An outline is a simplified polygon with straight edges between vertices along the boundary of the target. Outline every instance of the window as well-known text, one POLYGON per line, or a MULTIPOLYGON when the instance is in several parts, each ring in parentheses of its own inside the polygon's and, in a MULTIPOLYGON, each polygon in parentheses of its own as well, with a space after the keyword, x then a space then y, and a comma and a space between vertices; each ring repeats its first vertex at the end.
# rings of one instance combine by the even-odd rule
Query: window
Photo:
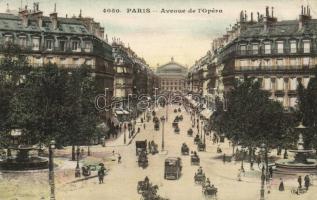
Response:
POLYGON ((293 40, 294 41, 290 41, 290 52, 292 53, 296 53, 297 51, 297 42, 293 40))
POLYGON ((247 45, 240 45, 240 52, 243 56, 244 55, 246 54, 246 49, 247 51, 246 46, 247 45))
POLYGON ((278 41, 277 44, 277 53, 279 53, 280 54, 284 52, 284 45, 283 41, 278 41))
POLYGON ((302 82, 304 87, 307 88, 308 84, 310 79, 308 77, 304 77, 306 78, 303 78, 303 82, 302 82))
POLYGON ((59 45, 60 51, 65 51, 66 43, 66 41, 62 40, 60 42, 59 40, 59 45))
POLYGON ((297 59, 295 58, 291 58, 290 61, 291 68, 293 66, 297 66, 298 64, 297 59))
POLYGON ((266 69, 271 69, 269 68, 273 65, 271 65, 271 60, 270 59, 267 59, 263 60, 263 68, 266 69))
POLYGON ((90 50, 91 46, 91 42, 89 41, 85 41, 84 46, 84 47, 86 50, 90 50))
POLYGON ((258 48, 259 50, 258 44, 253 44, 252 47, 252 54, 254 55, 258 54, 258 48))
POLYGON ((290 85, 290 90, 296 90, 297 88, 298 83, 296 78, 291 78, 289 79, 290 85))
POLYGON ((310 58, 308 57, 304 57, 303 60, 303 66, 309 66, 310 60, 310 58))
POLYGON ((308 40, 304 40, 303 43, 303 52, 306 53, 310 53, 310 41, 308 40))
POLYGON ((27 43, 26 36, 20 36, 19 40, 19 44, 21 48, 26 48, 27 43))
POLYGON ((241 70, 243 70, 247 69, 248 65, 248 60, 240 60, 240 66, 241 70))
POLYGON ((72 44, 72 49, 73 51, 77 51, 79 47, 79 42, 77 41, 73 41, 72 44))
POLYGON ((279 90, 284 90, 284 78, 280 77, 282 78, 277 78, 276 81, 276 89, 279 90))
POLYGON ((291 107, 295 107, 297 103, 297 97, 290 97, 289 100, 289 106, 291 107))
POLYGON ((46 41, 45 46, 47 50, 52 50, 53 46, 53 40, 49 39, 47 40, 46 41))
POLYGON ((11 35, 6 35, 5 34, 4 39, 5 44, 12 43, 13 41, 13 36, 11 35))
POLYGON ((36 37, 32 38, 32 50, 39 50, 40 38, 39 37, 36 37))
POLYGON ((271 54, 271 44, 269 43, 267 43, 263 46, 265 47, 264 52, 266 54, 271 54))
POLYGON ((284 65, 284 60, 282 59, 277 59, 276 61, 277 67, 278 69, 282 69, 284 65))
POLYGON ((264 78, 264 89, 267 90, 271 90, 272 88, 271 79, 269 78, 264 78))

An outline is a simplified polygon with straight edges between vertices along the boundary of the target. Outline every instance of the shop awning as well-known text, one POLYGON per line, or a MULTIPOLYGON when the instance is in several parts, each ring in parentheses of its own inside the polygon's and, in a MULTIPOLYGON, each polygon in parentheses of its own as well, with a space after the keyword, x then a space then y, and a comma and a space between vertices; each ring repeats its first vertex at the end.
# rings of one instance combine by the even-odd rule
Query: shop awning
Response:
POLYGON ((121 110, 117 110, 114 112, 118 115, 121 115, 125 113, 121 110))
POLYGON ((208 109, 204 109, 200 114, 202 116, 207 119, 209 119, 213 113, 213 111, 208 109))

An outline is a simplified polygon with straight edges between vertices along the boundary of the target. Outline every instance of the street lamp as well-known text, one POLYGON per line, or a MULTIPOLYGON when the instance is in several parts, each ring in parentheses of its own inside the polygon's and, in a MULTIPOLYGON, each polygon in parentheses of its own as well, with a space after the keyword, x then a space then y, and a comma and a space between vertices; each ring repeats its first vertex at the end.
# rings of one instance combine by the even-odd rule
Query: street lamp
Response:
POLYGON ((165 117, 163 116, 161 117, 162 127, 162 151, 164 151, 164 129, 165 117))
POLYGON ((243 172, 245 172, 244 167, 244 161, 246 152, 245 149, 242 149, 243 156, 242 154, 241 170, 243 172))
POLYGON ((201 135, 201 139, 203 139, 202 133, 203 131, 202 132, 203 127, 202 129, 203 125, 203 120, 201 120, 201 128, 200 126, 201 131, 200 129, 201 135))
POLYGON ((81 176, 79 165, 79 158, 80 150, 78 145, 77 147, 76 153, 77 155, 77 164, 75 170, 75 176, 76 178, 81 176))
POLYGON ((124 144, 126 144, 126 129, 124 129, 124 144))
POLYGON ((158 107, 157 102, 157 92, 158 88, 155 88, 155 107, 157 108, 158 107))
MULTIPOLYGON (((265 191, 264 190, 264 184, 265 178, 264 169, 264 165, 262 165, 262 169, 261 180, 261 185, 260 196, 260 200, 265 200, 264 195, 265 191)), ((261 146, 262 162, 263 160, 263 158, 266 150, 266 146, 263 142, 261 145, 261 146)))
POLYGON ((50 200, 55 200, 55 190, 54 173, 54 169, 53 152, 54 154, 53 150, 55 149, 55 141, 53 140, 51 140, 49 146, 49 176, 50 192, 50 200))

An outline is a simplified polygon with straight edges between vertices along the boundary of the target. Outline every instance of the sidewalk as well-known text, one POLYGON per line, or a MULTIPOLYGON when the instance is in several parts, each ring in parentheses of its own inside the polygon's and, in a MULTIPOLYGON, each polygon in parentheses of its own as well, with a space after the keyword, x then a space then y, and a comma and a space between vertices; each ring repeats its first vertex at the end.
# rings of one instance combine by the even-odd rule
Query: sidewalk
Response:
MULTIPOLYGON (((126 146, 132 143, 132 142, 138 133, 137 130, 137 129, 139 126, 141 130, 140 133, 143 131, 143 123, 140 123, 140 118, 144 116, 142 114, 142 116, 136 119, 136 123, 135 128, 136 133, 130 138, 129 137, 129 132, 130 131, 126 130, 126 144, 124 144, 124 129, 123 131, 118 133, 118 137, 117 138, 113 138, 106 140, 106 142, 105 146, 108 147, 125 146, 126 146)), ((145 123, 147 123, 146 121, 145 123)))

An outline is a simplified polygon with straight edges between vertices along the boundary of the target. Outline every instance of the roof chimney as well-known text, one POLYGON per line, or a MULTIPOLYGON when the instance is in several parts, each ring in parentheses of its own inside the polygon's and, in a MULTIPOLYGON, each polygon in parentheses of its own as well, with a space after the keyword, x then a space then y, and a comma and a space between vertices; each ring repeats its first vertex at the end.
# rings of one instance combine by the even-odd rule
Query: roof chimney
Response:
POLYGON ((33 6, 33 11, 32 16, 37 20, 39 28, 40 27, 42 27, 43 23, 43 12, 39 10, 39 3, 37 2, 38 3, 34 3, 33 6))
POLYGON ((305 8, 302 4, 301 9, 301 14, 299 16, 299 30, 303 29, 305 25, 305 23, 311 19, 310 13, 310 9, 307 5, 307 9, 306 11, 306 6, 305 8))
POLYGON ((80 9, 79 19, 80 18, 82 18, 82 10, 80 9))
POLYGON ((53 29, 57 29, 58 27, 58 19, 56 9, 56 4, 54 4, 54 12, 50 14, 50 18, 52 22, 53 29))
POLYGON ((22 21, 22 25, 25 27, 29 26, 28 25, 28 19, 29 13, 26 5, 25 8, 26 9, 21 9, 19 12, 19 16, 21 17, 22 21))
POLYGON ((260 15, 258 11, 257 13, 257 20, 259 23, 260 19, 260 15))
POLYGON ((253 22, 253 12, 251 12, 251 22, 253 22))
POLYGON ((174 58, 172 56, 171 58, 171 62, 174 62, 174 58))
POLYGON ((269 17, 269 8, 270 7, 266 6, 266 17, 269 17))
POLYGON ((274 7, 271 7, 271 16, 273 19, 274 15, 274 7))

